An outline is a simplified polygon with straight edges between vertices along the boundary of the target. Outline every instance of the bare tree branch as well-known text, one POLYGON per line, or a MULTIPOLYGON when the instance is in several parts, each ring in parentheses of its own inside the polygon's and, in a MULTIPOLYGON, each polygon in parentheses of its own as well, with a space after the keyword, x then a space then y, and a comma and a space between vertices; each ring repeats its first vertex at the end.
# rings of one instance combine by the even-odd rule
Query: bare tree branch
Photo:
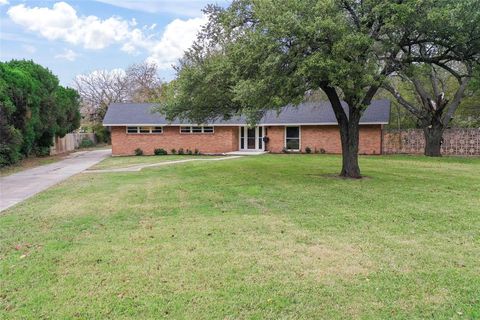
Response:
POLYGON ((386 83, 382 86, 393 95, 400 105, 401 105, 407 109, 407 110, 418 118, 423 118, 422 114, 418 109, 413 106, 415 105, 409 102, 405 99, 403 97, 394 87, 387 83, 386 83))
POLYGON ((82 99, 82 114, 92 121, 101 121, 108 107, 111 103, 132 101, 130 102, 152 102, 158 100, 162 92, 162 83, 158 75, 158 69, 156 65, 145 63, 131 65, 126 71, 119 69, 94 71, 88 74, 78 75, 74 80, 74 84, 82 99))

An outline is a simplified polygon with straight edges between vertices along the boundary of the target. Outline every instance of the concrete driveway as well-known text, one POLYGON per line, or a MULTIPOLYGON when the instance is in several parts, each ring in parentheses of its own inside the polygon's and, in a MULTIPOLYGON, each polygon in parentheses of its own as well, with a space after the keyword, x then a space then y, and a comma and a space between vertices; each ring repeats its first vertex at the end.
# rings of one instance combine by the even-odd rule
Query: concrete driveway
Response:
POLYGON ((102 150, 86 151, 73 153, 66 159, 47 165, 40 166, 7 176, 0 179, 0 212, 70 177, 81 172, 99 162, 111 154, 111 149, 102 150))

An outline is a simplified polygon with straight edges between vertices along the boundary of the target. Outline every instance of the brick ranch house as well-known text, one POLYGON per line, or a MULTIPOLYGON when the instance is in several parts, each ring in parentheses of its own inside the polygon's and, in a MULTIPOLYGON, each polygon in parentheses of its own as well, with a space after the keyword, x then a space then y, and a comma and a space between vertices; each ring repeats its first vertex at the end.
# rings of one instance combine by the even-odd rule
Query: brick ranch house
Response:
MULTIPOLYGON (((169 152, 173 149, 195 150, 207 154, 219 154, 237 151, 252 152, 268 151, 274 153, 279 153, 286 150, 294 152, 305 152, 306 148, 310 148, 312 152, 341 153, 341 145, 338 125, 330 104, 326 102, 319 103, 303 103, 297 107, 291 106, 286 106, 278 113, 274 111, 268 111, 256 127, 248 127, 243 117, 237 117, 227 120, 219 120, 208 124, 200 125, 177 121, 169 122, 160 114, 151 111, 155 104, 117 103, 110 105, 102 124, 111 129, 112 155, 132 155, 137 148, 143 149, 144 154, 153 154, 155 148, 162 148, 169 152)), ((386 100, 374 100, 364 113, 361 119, 359 153, 364 154, 382 154, 382 135, 383 125, 388 124, 390 113, 390 102, 386 100)))

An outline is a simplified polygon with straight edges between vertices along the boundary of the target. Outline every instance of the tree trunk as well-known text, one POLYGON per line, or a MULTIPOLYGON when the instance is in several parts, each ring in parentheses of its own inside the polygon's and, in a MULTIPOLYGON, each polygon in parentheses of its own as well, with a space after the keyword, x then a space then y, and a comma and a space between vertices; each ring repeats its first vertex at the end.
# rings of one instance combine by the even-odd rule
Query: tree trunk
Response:
POLYGON ((442 157, 441 152, 442 138, 444 130, 442 126, 437 125, 434 125, 424 128, 425 146, 424 152, 425 156, 436 157, 442 157))
POLYGON ((358 161, 359 139, 359 127, 360 111, 355 108, 350 108, 349 119, 347 122, 343 121, 339 124, 342 148, 342 169, 340 175, 341 177, 357 179, 362 178, 358 161))
POLYGON ((328 97, 334 112, 339 126, 342 149, 342 169, 340 173, 341 177, 356 179, 362 178, 358 162, 359 132, 359 123, 361 115, 361 111, 353 105, 349 105, 348 110, 348 118, 346 114, 335 88, 331 86, 327 83, 322 86, 321 87, 328 97))

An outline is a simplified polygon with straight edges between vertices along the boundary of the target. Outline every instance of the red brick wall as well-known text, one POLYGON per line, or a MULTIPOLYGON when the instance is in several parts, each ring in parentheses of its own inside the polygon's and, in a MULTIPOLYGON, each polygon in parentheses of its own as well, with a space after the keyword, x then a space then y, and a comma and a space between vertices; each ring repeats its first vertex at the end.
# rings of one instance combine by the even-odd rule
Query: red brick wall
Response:
POLYGON ((180 133, 178 126, 165 126, 162 134, 126 134, 126 127, 111 127, 112 155, 133 155, 136 148, 141 148, 146 155, 154 154, 154 148, 164 148, 169 154, 171 149, 178 149, 180 148, 193 150, 197 149, 203 153, 223 153, 238 150, 238 127, 231 126, 225 127, 220 127, 216 126, 213 133, 191 134, 180 133))
MULTIPOLYGON (((341 144, 338 126, 301 126, 301 149, 303 153, 306 147, 310 147, 313 151, 324 149, 326 153, 341 154, 341 144)), ((360 127, 360 137, 359 154, 381 154, 382 132, 381 125, 366 125, 360 127)), ((269 142, 267 147, 269 151, 276 153, 282 152, 284 145, 285 126, 272 126, 267 128, 267 134, 269 138, 269 142)))
MULTIPOLYGON (((133 155, 136 148, 141 148, 145 154, 153 154, 155 148, 162 148, 170 152, 171 148, 177 150, 180 148, 193 150, 197 149, 203 153, 223 153, 239 150, 239 127, 232 126, 220 127, 216 126, 214 134, 180 134, 178 126, 165 126, 163 134, 126 134, 126 127, 112 127, 111 135, 112 141, 112 155, 133 155)), ((301 126, 301 149, 303 153, 306 147, 310 147, 313 152, 324 149, 326 153, 342 153, 338 126, 301 126)), ((381 154, 382 130, 380 125, 360 126, 360 154, 381 154)), ((274 153, 281 153, 284 147, 285 126, 271 126, 266 128, 269 139, 267 150, 274 153)))

